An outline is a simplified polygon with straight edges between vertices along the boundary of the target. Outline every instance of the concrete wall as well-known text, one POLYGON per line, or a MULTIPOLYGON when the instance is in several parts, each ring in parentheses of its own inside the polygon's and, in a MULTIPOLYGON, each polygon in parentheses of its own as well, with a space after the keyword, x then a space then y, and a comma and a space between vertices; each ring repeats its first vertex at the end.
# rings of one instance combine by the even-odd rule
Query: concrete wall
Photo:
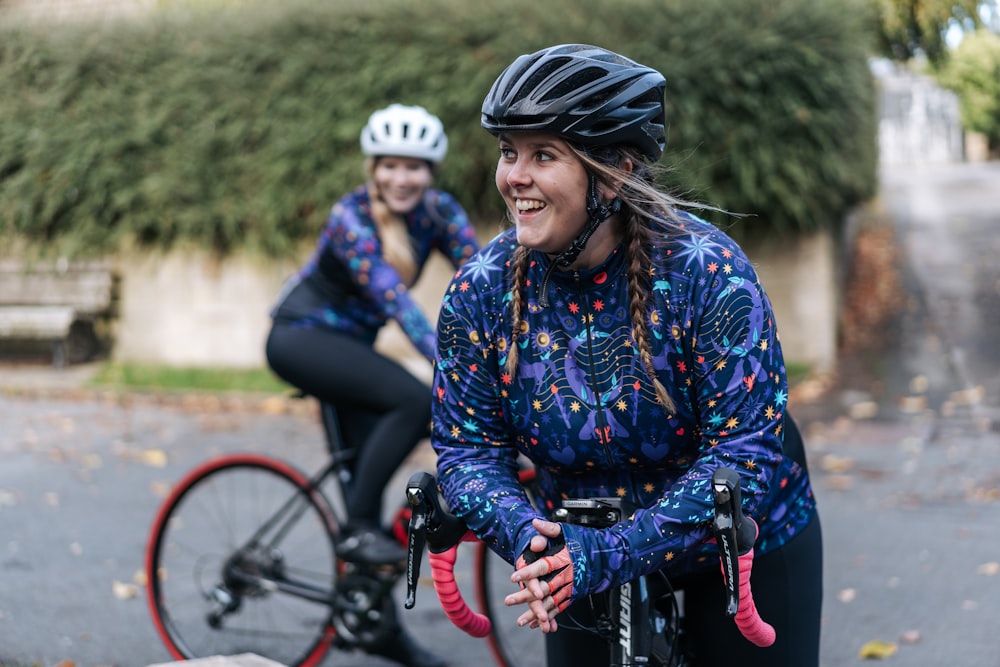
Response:
MULTIPOLYGON (((219 261, 200 251, 175 252, 166 255, 132 256, 119 263, 122 278, 120 310, 113 356, 120 361, 187 366, 259 367, 264 364, 263 348, 269 325, 268 311, 285 278, 295 270, 299 262, 276 263, 238 257, 219 261)), ((818 369, 829 369, 836 360, 836 331, 838 310, 836 244, 827 232, 746 249, 775 307, 783 347, 788 361, 802 362, 818 369)), ((452 272, 445 260, 435 260, 426 271, 414 295, 431 320, 435 321, 440 299, 452 272)), ((378 347, 424 375, 427 363, 415 356, 411 345, 394 324, 381 334, 378 347)))
POLYGON ((120 361, 178 366, 260 367, 264 364, 263 344, 269 323, 269 308, 284 279, 294 271, 295 265, 236 257, 220 261, 204 251, 175 251, 168 254, 130 254, 116 262, 121 277, 119 315, 116 325, 113 357, 120 361))
MULTIPOLYGON (((292 275, 306 256, 281 262, 238 256, 220 260, 203 251, 185 250, 164 254, 130 254, 117 262, 120 280, 119 316, 116 323, 113 358, 118 361, 181 367, 220 367, 253 368, 265 365, 264 346, 270 324, 269 313, 274 300, 288 276, 292 275)), ((413 294, 431 320, 435 321, 441 297, 452 272, 446 260, 434 258, 413 294)), ((378 346, 386 353, 418 368, 428 366, 393 322, 380 335, 378 346)))
POLYGON ((787 362, 802 363, 817 371, 830 371, 837 361, 837 340, 843 269, 840 259, 843 253, 832 231, 825 230, 805 235, 783 239, 769 239, 766 244, 744 244, 744 248, 755 267, 774 309, 783 350, 787 362))

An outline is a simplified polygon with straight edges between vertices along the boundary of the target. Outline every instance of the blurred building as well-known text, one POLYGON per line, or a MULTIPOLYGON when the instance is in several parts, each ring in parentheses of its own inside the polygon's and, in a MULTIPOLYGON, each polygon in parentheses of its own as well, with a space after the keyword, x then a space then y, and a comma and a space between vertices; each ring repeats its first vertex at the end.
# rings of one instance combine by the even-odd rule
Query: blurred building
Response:
POLYGON ((931 77, 913 72, 904 66, 884 60, 875 60, 871 66, 879 87, 880 96, 879 147, 882 166, 894 165, 939 164, 964 161, 965 157, 965 140, 961 124, 958 97, 952 92, 941 88, 931 77))

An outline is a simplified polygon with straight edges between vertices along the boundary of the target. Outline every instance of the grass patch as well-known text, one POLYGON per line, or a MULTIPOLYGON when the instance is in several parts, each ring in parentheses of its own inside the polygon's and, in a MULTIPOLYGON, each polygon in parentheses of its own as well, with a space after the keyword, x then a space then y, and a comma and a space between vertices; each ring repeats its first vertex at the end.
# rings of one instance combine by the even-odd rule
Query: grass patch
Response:
MULTIPOLYGON (((267 368, 249 369, 214 368, 183 368, 155 365, 145 365, 107 362, 90 382, 93 387, 119 389, 136 389, 156 391, 188 391, 273 393, 280 394, 295 391, 292 387, 280 379, 267 368)), ((785 364, 788 382, 790 386, 808 378, 812 370, 810 364, 790 362, 785 364)))
POLYGON ((789 385, 795 384, 809 378, 812 371, 812 365, 802 362, 790 362, 786 361, 786 377, 789 385))
POLYGON ((256 393, 288 393, 292 388, 272 373, 269 369, 189 368, 109 362, 103 366, 91 381, 92 386, 117 389, 141 389, 159 391, 249 392, 256 393))

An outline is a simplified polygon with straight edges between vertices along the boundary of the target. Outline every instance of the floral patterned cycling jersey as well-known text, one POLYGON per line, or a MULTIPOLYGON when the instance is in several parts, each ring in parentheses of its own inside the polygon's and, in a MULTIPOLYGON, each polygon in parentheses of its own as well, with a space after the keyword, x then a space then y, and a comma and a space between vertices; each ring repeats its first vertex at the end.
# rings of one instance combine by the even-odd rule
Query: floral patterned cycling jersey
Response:
POLYGON ((654 369, 677 405, 671 416, 659 405, 632 336, 629 292, 623 247, 619 246, 601 265, 588 270, 554 271, 548 285, 548 308, 537 305, 549 257, 534 251, 526 280, 515 375, 504 370, 511 338, 510 261, 517 244, 513 230, 500 234, 457 272, 444 298, 438 321, 438 354, 434 388, 432 444, 437 452, 439 479, 448 504, 476 533, 511 563, 528 545, 538 511, 528 503, 517 481, 518 454, 531 458, 539 472, 545 509, 552 509, 561 498, 619 496, 639 509, 626 521, 606 530, 563 526, 574 567, 574 599, 665 567, 671 576, 718 565, 718 549, 711 543, 712 473, 720 464, 736 468, 741 476, 745 511, 760 525, 757 553, 766 553, 784 544, 809 523, 816 508, 805 470, 782 453, 782 429, 787 397, 785 370, 772 310, 750 262, 732 239, 708 223, 688 214, 680 214, 681 228, 653 246, 650 253, 648 302, 644 304, 654 369))

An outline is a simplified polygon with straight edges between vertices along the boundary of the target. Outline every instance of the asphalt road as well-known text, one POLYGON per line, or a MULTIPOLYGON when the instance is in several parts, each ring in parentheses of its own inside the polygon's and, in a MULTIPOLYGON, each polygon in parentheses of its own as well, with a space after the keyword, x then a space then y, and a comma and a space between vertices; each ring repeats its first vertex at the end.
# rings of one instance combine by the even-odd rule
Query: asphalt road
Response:
MULTIPOLYGON (((896 647, 884 663, 920 667, 956 666, 1000 667, 1000 529, 1000 354, 993 342, 1000 332, 1000 234, 1000 164, 895 170, 882 176, 883 205, 892 215, 901 252, 900 313, 886 348, 868 359, 865 377, 844 376, 824 395, 792 397, 792 408, 801 414, 824 530, 826 573, 822 667, 843 667, 861 663, 860 651, 873 640, 896 647)), ((321 452, 319 428, 309 409, 260 400, 174 399, 99 394, 75 389, 86 368, 58 374, 46 367, 0 366, 0 612, 0 664, 52 666, 69 659, 78 667, 139 667, 169 660, 150 623, 139 573, 150 522, 166 489, 190 467, 214 453, 231 450, 267 451, 310 469, 321 452)), ((484 646, 451 628, 425 589, 416 610, 405 612, 404 621, 426 643, 463 665, 489 664, 484 646)), ((333 652, 325 666, 386 665, 374 659, 333 652)), ((390 488, 392 499, 411 469, 431 466, 430 454, 422 448, 390 488)))

